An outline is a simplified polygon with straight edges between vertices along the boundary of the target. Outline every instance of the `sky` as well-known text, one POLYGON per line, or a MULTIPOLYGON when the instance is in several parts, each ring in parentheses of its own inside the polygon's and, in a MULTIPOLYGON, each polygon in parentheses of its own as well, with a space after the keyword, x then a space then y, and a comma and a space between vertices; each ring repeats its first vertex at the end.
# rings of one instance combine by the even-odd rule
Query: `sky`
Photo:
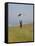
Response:
POLYGON ((35 3, 34 5, 34 24, 35 22, 35 3))
POLYGON ((28 24, 33 22, 33 5, 24 5, 24 4, 8 4, 8 24, 9 26, 14 26, 19 24, 19 19, 22 20, 22 22, 23 24, 28 24), (21 17, 18 17, 19 13, 21 13, 22 15, 21 17), (21 19, 20 19, 21 18, 21 19))

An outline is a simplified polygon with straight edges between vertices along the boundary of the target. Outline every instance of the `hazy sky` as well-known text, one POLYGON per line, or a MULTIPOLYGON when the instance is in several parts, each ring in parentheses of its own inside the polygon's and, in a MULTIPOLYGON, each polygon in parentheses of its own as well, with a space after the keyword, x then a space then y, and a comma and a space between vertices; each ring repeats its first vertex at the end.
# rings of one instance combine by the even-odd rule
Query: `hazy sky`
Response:
POLYGON ((23 15, 22 20, 23 24, 32 23, 33 21, 33 5, 29 5, 17 4, 8 4, 8 24, 14 26, 14 25, 18 25, 19 23, 19 19, 18 14, 21 13, 23 15))
POLYGON ((35 3, 34 5, 34 24, 35 22, 35 3))

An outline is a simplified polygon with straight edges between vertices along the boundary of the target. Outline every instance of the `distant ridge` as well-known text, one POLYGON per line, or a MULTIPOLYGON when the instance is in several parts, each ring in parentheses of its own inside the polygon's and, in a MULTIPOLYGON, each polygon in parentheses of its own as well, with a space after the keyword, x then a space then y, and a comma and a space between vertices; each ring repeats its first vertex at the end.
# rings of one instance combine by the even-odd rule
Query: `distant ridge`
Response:
MULTIPOLYGON (((19 24, 15 25, 8 25, 8 27, 12 27, 19 26, 21 25, 19 24)), ((25 24, 21 24, 23 25, 34 24, 32 23, 23 23, 25 24)))

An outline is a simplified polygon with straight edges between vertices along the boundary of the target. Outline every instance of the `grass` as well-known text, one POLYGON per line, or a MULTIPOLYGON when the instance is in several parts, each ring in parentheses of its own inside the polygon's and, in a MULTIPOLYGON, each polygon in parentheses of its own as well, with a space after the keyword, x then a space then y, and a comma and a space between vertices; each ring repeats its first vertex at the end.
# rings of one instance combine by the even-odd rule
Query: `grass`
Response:
POLYGON ((23 28, 18 27, 20 26, 14 27, 9 27, 8 30, 8 42, 17 42, 24 41, 22 42, 26 41, 24 42, 29 41, 33 41, 33 35, 32 24, 26 24, 21 27, 23 28))

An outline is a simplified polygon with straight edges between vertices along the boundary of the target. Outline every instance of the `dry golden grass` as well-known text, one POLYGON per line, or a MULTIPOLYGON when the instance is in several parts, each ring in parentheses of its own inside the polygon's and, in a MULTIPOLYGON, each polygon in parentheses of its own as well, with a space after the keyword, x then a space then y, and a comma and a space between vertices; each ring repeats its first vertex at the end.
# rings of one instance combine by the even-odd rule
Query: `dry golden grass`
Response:
POLYGON ((8 30, 8 42, 19 42, 22 41, 22 42, 26 41, 24 42, 29 41, 33 41, 33 33, 32 24, 26 24, 21 27, 23 28, 18 27, 20 26, 14 27, 9 27, 8 30))

